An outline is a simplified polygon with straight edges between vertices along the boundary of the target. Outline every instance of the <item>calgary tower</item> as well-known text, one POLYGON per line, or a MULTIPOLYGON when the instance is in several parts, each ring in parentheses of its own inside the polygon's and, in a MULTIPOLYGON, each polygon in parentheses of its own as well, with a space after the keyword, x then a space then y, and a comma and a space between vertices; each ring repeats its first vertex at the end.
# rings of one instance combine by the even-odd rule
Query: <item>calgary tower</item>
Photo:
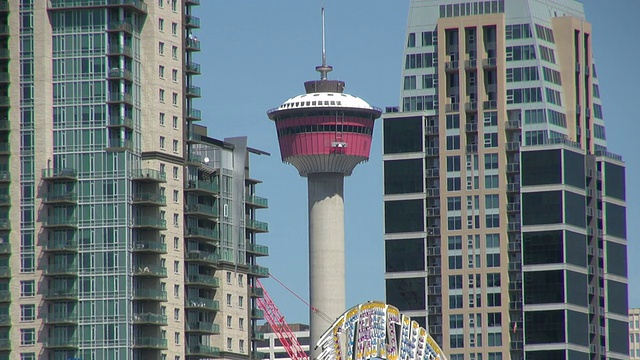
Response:
POLYGON ((323 7, 322 12, 322 65, 315 68, 320 74, 320 80, 304 82, 306 93, 289 99, 278 107, 268 112, 268 117, 275 122, 283 162, 293 165, 308 182, 309 249, 310 315, 311 359, 317 358, 320 349, 313 349, 318 339, 330 325, 312 310, 317 309, 333 319, 338 318, 345 310, 344 204, 344 177, 349 176, 358 164, 368 160, 375 120, 381 116, 381 110, 373 107, 360 98, 343 93, 345 82, 336 80, 328 80, 327 75, 333 68, 326 64, 326 55, 323 7))

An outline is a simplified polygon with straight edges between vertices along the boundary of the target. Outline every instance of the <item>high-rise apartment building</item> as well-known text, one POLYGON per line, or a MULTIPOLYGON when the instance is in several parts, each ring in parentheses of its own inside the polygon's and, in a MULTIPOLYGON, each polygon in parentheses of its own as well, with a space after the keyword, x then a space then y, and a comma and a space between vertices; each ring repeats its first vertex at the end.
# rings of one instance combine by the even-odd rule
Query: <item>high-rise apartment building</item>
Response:
POLYGON ((640 308, 636 308, 632 309, 629 309, 629 349, 630 359, 640 359, 640 308))
POLYGON ((256 243, 256 234, 267 231, 267 224, 256 220, 256 209, 267 208, 267 200, 254 195, 258 181, 249 177, 249 154, 261 152, 247 147, 246 138, 233 138, 220 141, 207 136, 205 128, 195 124, 202 118, 194 103, 201 93, 194 80, 201 70, 193 55, 201 48, 195 33, 201 21, 192 13, 199 0, 13 0, 0 2, 0 251, 0 359, 151 359, 250 358, 255 348, 251 342, 260 336, 255 323, 261 312, 251 311, 260 290, 253 286, 256 277, 267 276, 268 270, 257 265, 255 257, 267 255, 267 248, 256 243))
POLYGON ((425 325, 452 360, 547 359, 628 359, 625 170, 621 157, 607 151, 602 106, 592 47, 592 29, 585 17, 582 3, 572 0, 523 0, 495 1, 411 0, 402 75, 401 107, 388 109, 384 119, 384 169, 386 300, 425 325))

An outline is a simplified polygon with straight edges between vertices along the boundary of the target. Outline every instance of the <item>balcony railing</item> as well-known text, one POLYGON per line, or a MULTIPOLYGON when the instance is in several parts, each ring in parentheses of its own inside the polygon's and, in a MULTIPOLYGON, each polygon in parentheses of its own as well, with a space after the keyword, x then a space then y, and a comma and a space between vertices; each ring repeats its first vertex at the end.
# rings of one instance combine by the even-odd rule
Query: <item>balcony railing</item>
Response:
POLYGON ((189 180, 187 183, 186 188, 187 190, 200 191, 214 194, 219 193, 219 185, 215 183, 211 182, 207 182, 198 180, 189 180))
POLYGON ((139 289, 134 289, 133 294, 133 300, 148 300, 163 301, 167 301, 167 292, 159 290, 149 289, 137 288, 139 289))
POLYGON ((192 250, 187 253, 186 261, 199 261, 215 265, 219 262, 220 258, 219 254, 206 251, 192 250))
POLYGON ((251 204, 255 206, 266 208, 268 207, 268 199, 266 198, 253 195, 247 196, 246 203, 251 204))
POLYGON ((143 204, 158 205, 162 206, 166 205, 166 196, 155 193, 141 192, 143 193, 137 193, 132 196, 132 202, 138 204, 143 204))
POLYGON ((168 349, 167 339, 163 339, 159 337, 139 337, 134 339, 133 347, 142 348, 168 349))
POLYGON ((201 322, 188 322, 186 327, 186 331, 195 332, 202 332, 212 334, 219 334, 220 332, 220 328, 218 324, 217 324, 199 321, 201 322))
POLYGON ((68 192, 64 193, 49 193, 44 195, 43 198, 43 202, 46 203, 73 203, 77 202, 77 193, 73 192, 68 192))
POLYGON ((53 288, 49 288, 44 294, 44 298, 47 300, 55 300, 74 299, 78 299, 78 289, 71 287, 69 288, 55 287, 53 288))
POLYGON ((132 322, 136 324, 145 324, 166 325, 167 323, 167 317, 168 316, 154 313, 139 313, 132 315, 132 322))
POLYGON ((109 45, 108 50, 108 55, 121 55, 129 57, 133 56, 132 48, 129 46, 114 45, 116 44, 112 45, 109 45))
POLYGON ((497 102, 498 101, 494 100, 483 101, 483 108, 484 110, 497 109, 497 102))
POLYGON ((77 173, 75 169, 69 168, 49 168, 42 170, 42 178, 46 180, 54 180, 58 179, 65 180, 72 180, 77 179, 77 173))
POLYGON ((263 311, 259 309, 255 309, 255 308, 251 310, 251 317, 254 318, 260 319, 264 318, 264 311, 263 311))
POLYGON ((186 15, 185 18, 185 25, 186 27, 195 28, 199 28, 200 26, 200 19, 197 17, 190 15, 186 15))
POLYGON ((132 177, 133 180, 142 181, 166 182, 166 173, 151 169, 140 169, 133 172, 132 177))
POLYGON ((203 238, 207 240, 214 241, 219 240, 218 232, 216 230, 202 227, 192 226, 187 225, 187 230, 185 235, 188 237, 196 237, 203 238))
POLYGON ((249 243, 248 245, 247 243, 247 251, 253 253, 264 256, 268 256, 269 254, 268 247, 264 245, 254 244, 249 243))
POLYGON ((116 139, 110 139, 108 140, 108 144, 109 148, 115 149, 128 150, 133 150, 133 142, 132 140, 124 139, 120 139, 114 138, 116 139))
POLYGON ((189 214, 196 214, 203 215, 209 217, 218 217, 219 213, 218 208, 210 205, 200 204, 187 204, 185 207, 185 212, 189 214))
POLYGON ((268 232, 268 223, 252 219, 246 219, 246 227, 253 230, 261 232, 268 232))
POLYGON ((6 302, 11 301, 11 292, 8 290, 0 290, 0 302, 6 302))
POLYGON ((497 59, 495 58, 486 58, 488 59, 483 59, 482 63, 484 68, 495 68, 497 65, 497 59))
POLYGON ((220 352, 219 348, 206 345, 187 345, 186 354, 187 355, 199 356, 203 356, 209 358, 216 358, 220 356, 220 352))
POLYGON ((51 239, 45 243, 44 250, 47 251, 62 251, 69 252, 74 251, 74 252, 78 250, 78 241, 71 239, 51 239))
POLYGON ((254 275, 264 277, 268 277, 269 275, 269 270, 268 268, 257 265, 250 265, 250 267, 249 272, 254 275))
POLYGON ((251 287, 250 290, 250 296, 255 297, 264 297, 264 291, 262 288, 256 287, 251 287))
POLYGON ((189 108, 186 115, 188 120, 197 121, 201 120, 202 119, 201 110, 193 108, 189 108))
POLYGON ((218 288, 219 286, 219 279, 215 277, 209 275, 197 274, 192 275, 186 275, 186 283, 193 285, 200 285, 209 287, 218 288))
POLYGON ((167 277, 167 269, 164 267, 152 265, 139 264, 133 266, 133 274, 138 276, 161 277, 167 277))
POLYGON ((77 227, 78 219, 72 216, 49 216, 42 222, 42 226, 47 227, 77 227))
POLYGON ((150 228, 157 229, 166 230, 167 226, 166 225, 166 220, 153 217, 137 217, 139 218, 134 218, 133 223, 133 227, 142 228, 150 228))
POLYGON ((77 275, 78 271, 78 265, 73 263, 68 264, 53 264, 45 265, 42 272, 46 275, 77 275))
POLYGON ((107 31, 115 31, 119 32, 121 31, 126 32, 130 34, 132 34, 134 29, 133 23, 128 21, 112 21, 114 22, 109 22, 107 25, 107 31))
POLYGON ((194 39, 187 39, 186 42, 186 49, 189 51, 200 51, 201 48, 200 43, 198 40, 194 39))
POLYGON ((124 103, 129 105, 133 105, 133 97, 131 94, 122 92, 113 92, 109 94, 108 98, 108 102, 113 103, 124 103))
POLYGON ((200 97, 201 95, 201 88, 197 86, 191 85, 190 85, 186 87, 186 95, 192 97, 200 97))
POLYGON ((125 127, 131 129, 135 128, 134 127, 134 123, 132 118, 123 116, 110 116, 108 124, 109 127, 125 127))
POLYGON ((125 69, 113 68, 115 69, 110 69, 108 72, 108 78, 111 79, 124 79, 129 81, 133 81, 133 75, 131 71, 126 69, 125 69))
POLYGON ((59 10, 92 7, 102 7, 106 6, 117 7, 127 7, 140 13, 146 14, 148 9, 147 5, 141 0, 50 0, 48 8, 51 10, 59 10))
POLYGON ((45 317, 45 323, 52 324, 74 323, 78 323, 78 314, 74 312, 49 312, 45 317))
POLYGON ((210 299, 198 297, 188 297, 185 302, 185 307, 196 308, 203 308, 207 310, 219 311, 219 305, 218 301, 210 299))
POLYGON ((148 240, 138 240, 131 243, 132 251, 141 252, 148 252, 167 253, 167 248, 166 244, 160 241, 148 240))
POLYGON ((78 347, 78 341, 77 337, 73 336, 57 336, 53 335, 55 336, 50 336, 45 339, 44 344, 44 348, 74 348, 78 347))
POLYGON ((193 62, 187 62, 185 65, 185 70, 187 73, 196 74, 200 74, 201 72, 201 65, 197 63, 193 62))

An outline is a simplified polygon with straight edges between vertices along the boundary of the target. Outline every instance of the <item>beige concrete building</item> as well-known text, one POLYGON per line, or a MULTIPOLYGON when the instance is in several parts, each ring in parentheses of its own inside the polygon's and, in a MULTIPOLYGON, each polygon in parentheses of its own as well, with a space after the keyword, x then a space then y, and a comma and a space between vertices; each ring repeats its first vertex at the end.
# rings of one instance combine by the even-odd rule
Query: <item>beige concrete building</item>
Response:
POLYGON ((199 0, 21 0, 0 2, 0 240, 0 359, 131 359, 135 360, 220 358, 243 359, 254 358, 253 340, 261 338, 254 322, 261 317, 253 299, 262 294, 253 287, 256 278, 267 276, 268 270, 256 264, 256 257, 267 255, 269 249, 256 243, 256 235, 267 231, 267 224, 256 220, 256 210, 268 207, 267 200, 255 195, 258 182, 249 177, 249 155, 264 153, 248 147, 245 137, 220 140, 207 136, 206 128, 196 125, 202 116, 195 103, 201 95, 196 78, 200 71, 196 55, 202 45, 195 36, 201 22, 195 15, 199 0))
POLYGON ((629 309, 629 353, 631 359, 640 359, 640 308, 636 308, 632 309, 629 309))
POLYGON ((384 118, 384 174, 386 285, 387 302, 421 322, 452 360, 551 359, 627 359, 627 289, 624 166, 621 157, 607 152, 597 73, 591 47, 591 29, 580 2, 572 0, 497 0, 487 1, 411 0, 402 77, 401 106, 388 108, 384 118))

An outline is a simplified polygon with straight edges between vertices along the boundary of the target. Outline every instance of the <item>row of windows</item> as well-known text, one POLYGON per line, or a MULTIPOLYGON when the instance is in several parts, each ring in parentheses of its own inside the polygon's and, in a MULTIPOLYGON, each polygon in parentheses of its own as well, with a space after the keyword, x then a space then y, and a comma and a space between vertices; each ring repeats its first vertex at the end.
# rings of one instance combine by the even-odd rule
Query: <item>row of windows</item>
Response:
POLYGON ((553 49, 541 45, 539 46, 541 55, 541 59, 550 63, 555 64, 555 53, 553 49))
POLYGON ((553 104, 560 106, 562 106, 562 98, 560 92, 549 88, 545 88, 546 95, 547 101, 553 104))
POLYGON ((412 111, 433 110, 438 108, 439 104, 436 96, 432 95, 428 95, 424 96, 403 97, 403 111, 412 111))
MULTIPOLYGON (((449 290, 456 290, 463 289, 463 275, 449 275, 448 280, 449 280, 448 285, 449 290)), ((487 281, 487 287, 501 287, 501 277, 500 273, 486 273, 487 281)), ((469 274, 468 277, 469 288, 482 288, 482 274, 469 274)), ((493 324, 488 326, 494 326, 493 324)))
POLYGON ((606 140, 606 135, 604 126, 598 125, 599 124, 594 124, 594 137, 602 140, 606 140))
MULTIPOLYGON (((485 234, 485 245, 487 249, 494 248, 500 248, 500 234, 496 233, 492 234, 485 234)), ((448 244, 448 250, 462 250, 462 236, 458 235, 454 235, 452 236, 448 236, 447 240, 448 244)), ((473 235, 468 235, 468 246, 469 250, 474 249, 480 249, 480 235, 476 234, 474 242, 473 235)))
MULTIPOLYGON (((452 231, 459 230, 463 230, 462 225, 462 216, 449 216, 447 219, 447 229, 452 231)), ((500 228, 500 214, 486 214, 485 217, 485 228, 500 228)), ((474 228, 474 224, 473 221, 468 221, 467 228, 474 228)), ((480 228, 479 224, 475 224, 475 228, 480 228)), ((479 216, 476 217, 479 223, 479 216)))
POLYGON ((459 4, 440 5, 439 10, 441 18, 445 18, 462 16, 466 16, 488 14, 504 13, 504 0, 492 0, 490 1, 484 1, 470 2, 459 4))
POLYGON ((539 86, 534 88, 508 89, 507 92, 507 104, 513 104, 528 103, 541 102, 543 101, 541 88, 540 90, 539 86))
POLYGON ((523 39, 532 38, 532 34, 531 29, 529 24, 516 24, 514 25, 507 25, 505 28, 505 36, 506 40, 510 40, 523 39))
POLYGON ((536 54, 534 45, 523 45, 519 46, 510 46, 506 48, 506 61, 512 61, 531 60, 536 59, 536 54))
MULTIPOLYGON (((497 189, 499 186, 499 177, 496 173, 496 175, 485 175, 485 184, 484 189, 497 189)), ((447 180, 447 191, 461 191, 461 177, 448 177, 447 180)), ((478 177, 476 176, 474 180, 475 189, 479 189, 478 182, 478 177)), ((471 190, 469 183, 466 190, 471 190)))
POLYGON ((546 67, 543 67, 543 72, 544 80, 558 85, 562 85, 561 76, 560 72, 556 70, 550 69, 546 67))
MULTIPOLYGON (((449 309, 464 309, 463 295, 449 295, 449 309)), ((501 293, 487 293, 487 307, 501 307, 501 293)), ((477 294, 474 298, 472 293, 470 295, 469 308, 478 307, 482 307, 482 298, 481 294, 477 294)))
MULTIPOLYGON (((175 60, 178 60, 178 47, 174 45, 173 44, 171 51, 172 58, 175 60)), ((163 42, 159 42, 158 47, 158 53, 162 56, 164 56, 165 52, 165 43, 163 42)))
POLYGON ((406 55, 405 69, 412 69, 425 68, 436 67, 438 62, 437 53, 420 53, 418 54, 410 54, 406 55))
POLYGON ((509 68, 506 71, 506 78, 507 82, 535 81, 539 80, 538 67, 534 66, 529 67, 509 68))
MULTIPOLYGON (((488 347, 497 347, 502 346, 502 334, 499 332, 495 333, 488 333, 487 337, 488 347)), ((464 334, 451 334, 450 337, 450 348, 464 348, 464 334)), ((472 334, 469 345, 471 347, 477 346, 482 348, 482 334, 472 334)), ((461 359, 464 360, 464 354, 461 359)), ((496 359, 495 355, 492 359, 496 359)), ((494 352, 489 354, 495 354, 494 352)), ((501 359, 501 355, 499 358, 501 359)), ((458 359, 456 356, 456 360, 458 359)))
POLYGON ((551 124, 565 128, 567 127, 566 119, 566 115, 563 113, 561 113, 551 109, 547 109, 547 113, 548 121, 551 124))
POLYGON ((554 37, 553 30, 538 24, 535 25, 535 26, 537 38, 551 43, 555 43, 554 37))
POLYGON ((355 125, 337 125, 313 125, 299 126, 284 128, 278 130, 278 136, 285 136, 289 135, 305 133, 328 132, 354 133, 359 134, 372 135, 372 128, 368 127, 361 126, 355 125))
MULTIPOLYGON (((426 74, 422 76, 422 89, 428 89, 435 88, 438 83, 438 79, 437 74, 426 74)), ((416 75, 412 76, 404 76, 404 90, 413 90, 417 88, 416 75)))

